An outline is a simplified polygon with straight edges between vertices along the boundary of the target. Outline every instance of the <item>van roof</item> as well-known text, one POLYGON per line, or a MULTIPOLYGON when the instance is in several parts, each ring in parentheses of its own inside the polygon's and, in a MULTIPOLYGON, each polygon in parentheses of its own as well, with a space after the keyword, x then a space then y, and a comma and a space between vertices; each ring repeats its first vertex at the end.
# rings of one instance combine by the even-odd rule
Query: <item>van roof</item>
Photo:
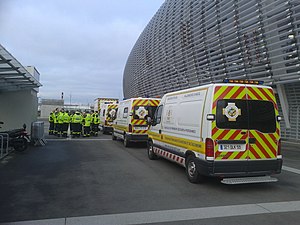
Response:
POLYGON ((123 102, 131 101, 139 99, 140 100, 161 100, 161 98, 148 98, 144 97, 146 98, 142 97, 133 97, 135 98, 131 98, 120 101, 120 103, 123 102))
POLYGON ((181 90, 168 93, 167 93, 163 96, 166 96, 180 94, 187 92, 191 92, 204 89, 207 89, 211 87, 222 86, 237 86, 254 87, 265 88, 272 89, 272 87, 264 85, 260 85, 246 84, 241 84, 223 83, 210 83, 212 84, 203 85, 186 89, 181 90))

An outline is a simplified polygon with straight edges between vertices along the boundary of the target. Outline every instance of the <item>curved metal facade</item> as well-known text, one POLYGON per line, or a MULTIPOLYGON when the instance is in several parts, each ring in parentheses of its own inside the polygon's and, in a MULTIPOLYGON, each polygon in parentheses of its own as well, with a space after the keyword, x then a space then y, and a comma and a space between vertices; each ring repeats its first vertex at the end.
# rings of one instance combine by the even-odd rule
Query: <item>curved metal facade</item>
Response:
POLYGON ((284 113, 291 123, 291 129, 288 123, 283 124, 284 131, 287 131, 287 136, 294 135, 293 128, 296 132, 294 139, 300 139, 300 115, 295 125, 292 121, 293 115, 290 111, 294 111, 300 114, 300 86, 300 62, 299 58, 300 28, 300 2, 296 0, 166 0, 141 34, 130 54, 124 71, 123 84, 124 97, 148 96, 152 97, 172 91, 196 86, 207 83, 221 81, 225 78, 264 80, 266 84, 280 88, 281 96, 280 100, 292 110, 284 110, 284 113))

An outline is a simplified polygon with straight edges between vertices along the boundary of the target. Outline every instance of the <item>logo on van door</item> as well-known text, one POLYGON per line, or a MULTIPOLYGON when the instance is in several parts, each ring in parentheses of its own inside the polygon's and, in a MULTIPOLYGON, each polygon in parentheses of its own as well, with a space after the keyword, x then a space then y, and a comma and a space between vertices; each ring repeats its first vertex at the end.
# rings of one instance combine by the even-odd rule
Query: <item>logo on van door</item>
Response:
POLYGON ((144 106, 140 106, 135 112, 135 113, 139 118, 140 119, 144 119, 147 114, 148 116, 148 111, 146 110, 144 106))
POLYGON ((225 115, 228 119, 228 121, 236 121, 236 118, 241 115, 241 109, 238 108, 235 104, 236 103, 228 103, 228 105, 224 108, 223 109, 223 115, 225 115))

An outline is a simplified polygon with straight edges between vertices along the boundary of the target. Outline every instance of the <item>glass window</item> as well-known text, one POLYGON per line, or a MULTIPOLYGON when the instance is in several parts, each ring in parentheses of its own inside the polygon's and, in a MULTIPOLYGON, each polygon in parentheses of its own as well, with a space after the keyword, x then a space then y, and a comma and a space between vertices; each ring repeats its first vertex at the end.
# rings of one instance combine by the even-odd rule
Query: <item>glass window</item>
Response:
POLYGON ((124 107, 123 114, 123 118, 127 118, 128 116, 128 107, 126 107, 125 109, 124 107))
POLYGON ((223 129, 244 129, 257 130, 263 133, 274 133, 276 130, 276 119, 274 105, 271 101, 250 100, 230 99, 225 99, 217 101, 217 110, 216 119, 217 127, 223 129))
POLYGON ((274 133, 276 130, 276 119, 274 107, 273 103, 269 101, 255 101, 253 100, 249 102, 249 126, 251 130, 257 130, 262 132, 263 133, 274 133))
POLYGON ((136 119, 141 119, 146 120, 148 116, 149 117, 153 118, 155 111, 157 107, 155 106, 135 106, 133 109, 133 118, 136 119))
POLYGON ((159 124, 161 122, 161 118, 163 106, 161 106, 163 105, 159 106, 155 112, 154 117, 154 122, 155 124, 159 124))
POLYGON ((157 106, 147 106, 148 114, 149 117, 153 118, 156 110, 157 108, 157 106))

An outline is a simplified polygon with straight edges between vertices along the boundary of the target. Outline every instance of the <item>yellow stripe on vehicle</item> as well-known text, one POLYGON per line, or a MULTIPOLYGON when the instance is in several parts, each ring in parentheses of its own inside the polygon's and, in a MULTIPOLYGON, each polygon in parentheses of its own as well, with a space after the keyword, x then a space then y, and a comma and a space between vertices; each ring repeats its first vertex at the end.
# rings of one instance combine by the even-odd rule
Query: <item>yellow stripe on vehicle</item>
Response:
POLYGON ((151 137, 152 139, 160 141, 161 139, 160 140, 161 136, 161 135, 155 132, 149 131, 147 132, 150 139, 151 137))
POLYGON ((114 129, 121 130, 126 132, 130 131, 128 129, 128 126, 116 125, 115 123, 113 126, 114 129))
POLYGON ((190 140, 189 139, 181 138, 176 137, 167 135, 162 135, 162 140, 166 143, 183 148, 188 150, 192 150, 196 152, 198 152, 204 154, 205 152, 205 145, 203 142, 190 140))

